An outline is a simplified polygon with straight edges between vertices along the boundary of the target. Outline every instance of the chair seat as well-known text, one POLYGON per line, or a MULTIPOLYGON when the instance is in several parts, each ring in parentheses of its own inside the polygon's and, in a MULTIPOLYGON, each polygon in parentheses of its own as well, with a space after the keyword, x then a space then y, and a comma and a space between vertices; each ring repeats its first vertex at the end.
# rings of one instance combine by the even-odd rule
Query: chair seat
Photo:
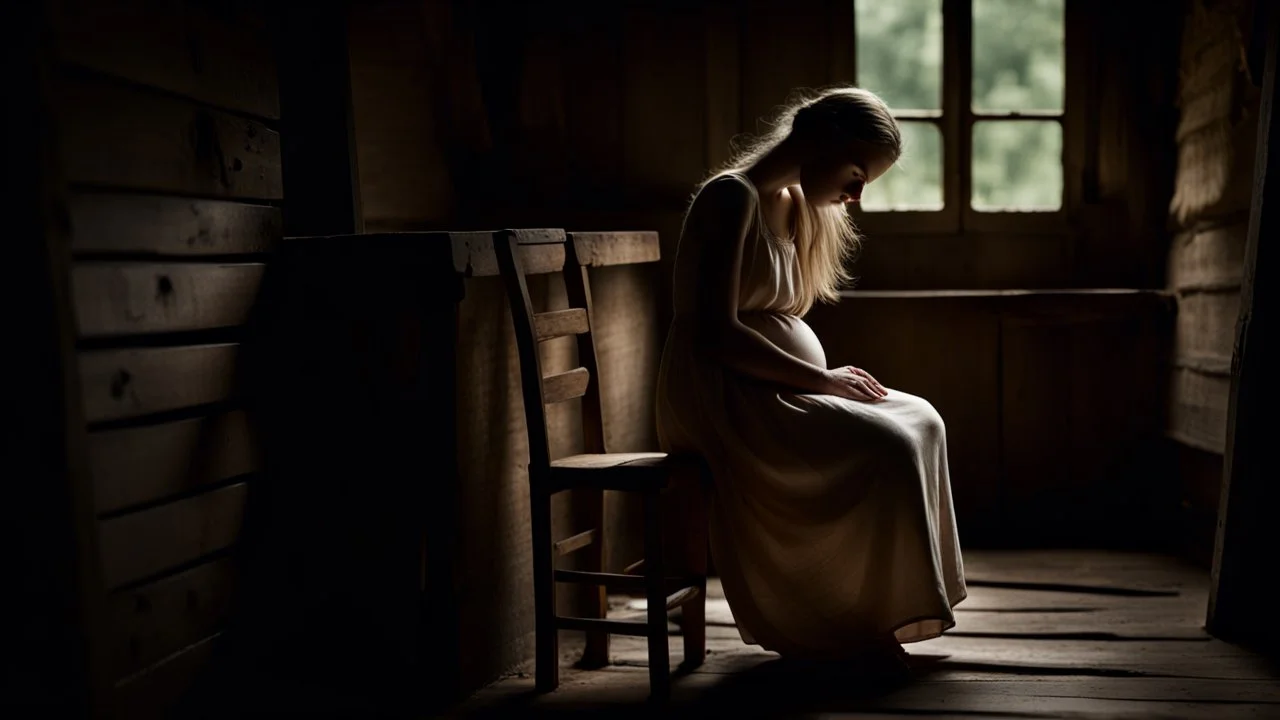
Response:
POLYGON ((676 474, 698 468, 699 458, 656 452, 578 454, 551 461, 551 480, 557 486, 563 488, 586 485, 608 489, 632 491, 659 490, 665 487, 676 474))

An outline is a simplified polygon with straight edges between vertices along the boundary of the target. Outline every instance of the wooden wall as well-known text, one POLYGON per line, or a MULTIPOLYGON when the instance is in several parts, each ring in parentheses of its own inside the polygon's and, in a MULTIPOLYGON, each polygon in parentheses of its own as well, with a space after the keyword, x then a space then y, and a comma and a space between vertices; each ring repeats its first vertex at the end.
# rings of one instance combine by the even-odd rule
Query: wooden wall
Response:
MULTIPOLYGON (((803 0, 788 4, 710 0, 699 2, 543 3, 536 6, 487 0, 453 3, 424 0, 378 0, 355 9, 351 39, 355 119, 367 224, 372 229, 517 225, 544 227, 639 228, 660 232, 664 251, 658 279, 668 278, 683 211, 697 182, 728 158, 731 140, 757 131, 794 89, 853 81, 852 4, 844 0, 803 0), (486 13, 502 13, 506 23, 485 23, 486 13)), ((1010 223, 1004 230, 935 235, 898 231, 870 236, 855 269, 862 289, 978 289, 1163 286, 1167 209, 1174 163, 1167 146, 1177 122, 1175 64, 1182 18, 1178 10, 1118 17, 1100 0, 1073 0, 1068 6, 1067 91, 1066 223, 1047 231, 1010 223)), ((655 296, 665 318, 669 292, 662 286, 655 296)))
MULTIPOLYGON (((535 6, 486 0, 452 3, 424 0, 379 0, 356 8, 352 30, 353 93, 366 221, 372 229, 524 226, 646 229, 660 232, 664 250, 658 280, 668 278, 683 211, 697 182, 727 159, 732 139, 758 130, 794 89, 853 81, 852 4, 844 0, 803 0, 788 4, 710 0, 700 2, 544 3, 535 6), (502 13, 506 23, 484 23, 486 13, 502 13)), ((1116 17, 1102 0, 1072 0, 1067 15, 1066 221, 1058 227, 1034 229, 1011 222, 1004 229, 932 235, 902 229, 870 236, 855 268, 862 290, 1134 287, 1163 287, 1167 211, 1174 163, 1167 146, 1177 124, 1175 59, 1182 20, 1180 10, 1116 17)), ((669 291, 661 286, 655 297, 665 318, 669 291)))
POLYGON ((58 321, 65 334, 68 446, 66 482, 84 515, 78 516, 80 577, 77 599, 83 621, 82 643, 95 712, 126 717, 147 717, 177 700, 209 658, 236 591, 236 571, 231 559, 259 455, 234 396, 238 329, 245 322, 263 271, 262 257, 280 237, 281 166, 275 65, 264 17, 241 8, 194 3, 90 2, 64 0, 46 3, 39 27, 51 27, 42 88, 48 102, 50 151, 48 199, 61 223, 50 232, 52 286, 67 288, 58 321))
POLYGON ((1179 101, 1181 115, 1176 140, 1178 162, 1170 214, 1177 229, 1168 256, 1167 287, 1176 295, 1178 308, 1168 414, 1168 435, 1179 444, 1184 513, 1183 528, 1187 552, 1206 564, 1213 546, 1232 361, 1252 185, 1261 65, 1248 66, 1252 3, 1244 0, 1222 1, 1194 0, 1187 10, 1187 31, 1182 38, 1179 101))

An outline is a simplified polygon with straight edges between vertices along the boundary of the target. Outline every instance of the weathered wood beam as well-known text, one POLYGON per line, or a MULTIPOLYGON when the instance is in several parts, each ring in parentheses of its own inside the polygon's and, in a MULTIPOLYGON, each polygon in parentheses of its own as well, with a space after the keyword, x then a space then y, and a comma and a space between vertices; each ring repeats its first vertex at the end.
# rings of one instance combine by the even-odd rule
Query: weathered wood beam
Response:
POLYGON ((1280 631, 1267 617, 1271 609, 1270 576, 1280 549, 1280 535, 1275 534, 1273 517, 1280 500, 1280 487, 1277 483, 1270 414, 1276 404, 1276 383, 1267 377, 1276 364, 1275 343, 1267 337, 1275 332, 1277 267, 1273 240, 1280 231, 1280 117, 1275 110, 1279 13, 1265 3, 1257 3, 1255 32, 1266 32, 1266 58, 1259 112, 1253 197, 1247 238, 1228 407, 1223 480, 1206 628, 1223 640, 1275 650, 1280 631))

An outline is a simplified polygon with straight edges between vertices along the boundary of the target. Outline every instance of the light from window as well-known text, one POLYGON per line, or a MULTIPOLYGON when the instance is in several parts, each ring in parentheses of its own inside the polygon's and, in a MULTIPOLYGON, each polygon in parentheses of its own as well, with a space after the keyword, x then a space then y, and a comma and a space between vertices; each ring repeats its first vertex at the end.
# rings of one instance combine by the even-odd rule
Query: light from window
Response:
POLYGON ((903 131, 904 154, 897 164, 865 191, 862 211, 940 211, 950 199, 944 189, 944 155, 951 152, 968 158, 969 206, 978 211, 1057 211, 1063 206, 1064 0, 975 0, 960 9, 960 16, 944 18, 960 28, 972 21, 972 73, 968 88, 958 88, 958 95, 944 96, 943 39, 957 34, 956 28, 944 25, 943 0, 855 0, 854 5, 857 84, 880 95, 892 109, 903 131), (970 97, 970 108, 954 107, 954 97, 970 97), (958 122, 944 126, 944 118, 958 115, 958 122), (969 133, 967 137, 953 137, 953 130, 969 133))
POLYGON ((975 112, 1061 112, 1063 108, 1064 46, 1063 0, 973 0, 973 54, 972 107, 975 112))
POLYGON ((895 2, 855 2, 856 60, 859 85, 878 94, 897 115, 903 136, 903 156, 894 167, 867 189, 861 208, 868 211, 903 210, 940 210, 943 206, 943 142, 938 123, 942 115, 942 75, 943 37, 941 0, 899 0, 895 2))
POLYGON ((971 105, 974 116, 971 150, 971 206, 978 211, 1054 211, 1061 208, 1063 187, 1062 128, 1064 61, 1064 0, 972 0, 972 66, 971 105))
POLYGON ((972 206, 976 211, 1053 211, 1061 208, 1062 192, 1062 127, 1057 121, 977 121, 973 127, 972 206))

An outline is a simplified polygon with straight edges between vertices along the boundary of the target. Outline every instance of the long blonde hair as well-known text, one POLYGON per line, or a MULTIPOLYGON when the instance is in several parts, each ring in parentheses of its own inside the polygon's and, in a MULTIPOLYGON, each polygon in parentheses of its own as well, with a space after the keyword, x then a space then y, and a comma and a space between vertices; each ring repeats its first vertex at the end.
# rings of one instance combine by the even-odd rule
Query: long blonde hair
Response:
MULTIPOLYGON (((900 130, 887 105, 875 94, 861 88, 839 86, 801 93, 783 106, 766 133, 735 143, 733 158, 699 185, 699 190, 717 177, 730 173, 743 173, 794 133, 819 142, 860 141, 885 150, 895 162, 902 150, 900 130)), ((806 314, 817 301, 833 302, 838 299, 840 289, 852 281, 846 266, 860 246, 860 235, 842 203, 816 208, 797 195, 795 239, 800 269, 800 288, 794 303, 783 311, 800 316, 806 314)))

